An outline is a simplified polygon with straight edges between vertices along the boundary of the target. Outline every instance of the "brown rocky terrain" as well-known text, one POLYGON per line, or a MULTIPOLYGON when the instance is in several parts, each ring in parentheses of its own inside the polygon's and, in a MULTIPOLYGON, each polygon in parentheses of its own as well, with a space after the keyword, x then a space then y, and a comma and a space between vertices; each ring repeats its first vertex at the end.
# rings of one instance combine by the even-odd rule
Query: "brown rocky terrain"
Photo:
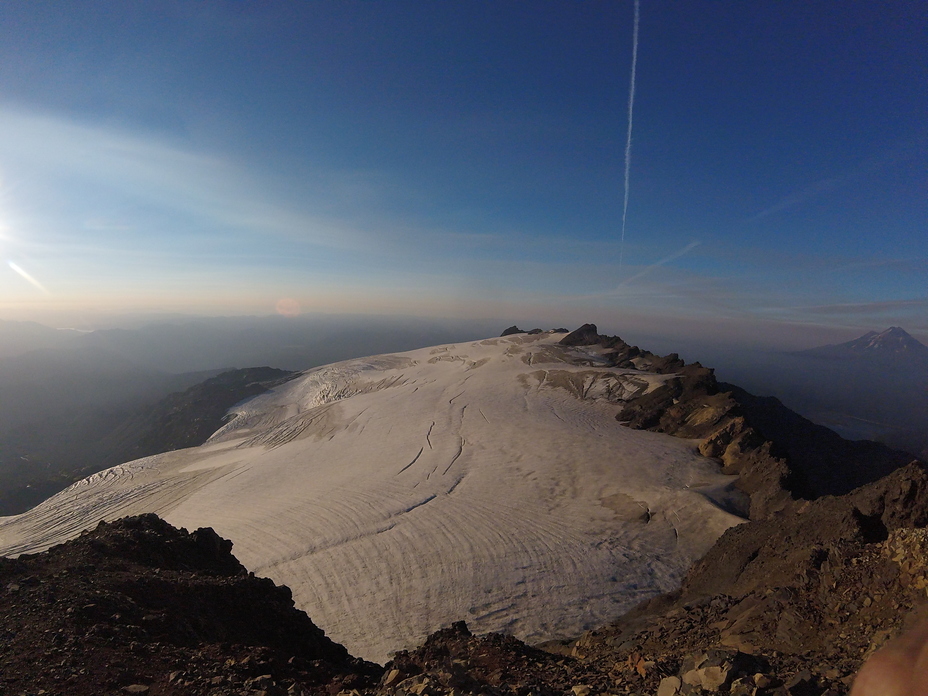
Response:
POLYGON ((357 660, 331 641, 293 604, 288 590, 248 573, 231 554, 232 545, 207 528, 186 533, 149 514, 105 524, 43 554, 0 560, 0 694, 339 694, 346 696, 419 694, 583 695, 590 694, 728 694, 742 696, 835 696, 847 693, 862 662, 928 605, 928 472, 924 463, 871 443, 849 443, 789 412, 777 400, 759 399, 715 380, 710 369, 649 353, 586 326, 564 338, 565 345, 602 347, 609 363, 677 375, 664 386, 627 406, 616 416, 630 427, 650 429, 700 441, 700 451, 741 476, 741 487, 750 497, 749 521, 728 530, 686 576, 679 591, 650 599, 613 623, 569 641, 532 647, 503 634, 473 636, 462 621, 432 635, 417 650, 400 652, 384 667, 357 660))
POLYGON ((585 694, 828 694, 845 694, 863 660, 890 637, 899 633, 914 610, 925 605, 928 580, 928 473, 913 465, 848 496, 795 503, 795 508, 732 529, 688 575, 680 591, 649 600, 612 625, 585 634, 573 642, 530 647, 512 637, 495 634, 473 637, 462 622, 430 636, 418 650, 400 653, 384 668, 352 658, 293 606, 289 591, 250 574, 231 556, 231 544, 205 528, 188 534, 149 514, 105 524, 43 554, 0 560, 0 693, 9 694, 274 694, 520 694, 581 696, 585 694))
POLYGON ((232 694, 284 690, 295 683, 311 693, 324 693, 327 687, 375 684, 381 669, 350 657, 346 649, 328 639, 304 613, 294 608, 289 589, 248 573, 231 554, 232 543, 217 536, 211 529, 177 530, 152 514, 106 523, 44 553, 0 561, 0 693, 83 695, 140 693, 173 695, 190 694, 232 694))
POLYGON ((755 694, 845 694, 862 661, 885 641, 900 632, 911 615, 925 605, 928 582, 928 474, 922 465, 914 464, 845 496, 793 502, 773 516, 729 529, 687 575, 680 590, 646 602, 609 627, 587 634, 569 646, 571 653, 604 667, 626 660, 621 676, 631 687, 655 689, 667 678, 662 696, 702 692, 686 688, 719 680, 720 693, 755 694), (711 679, 703 670, 713 667, 711 679))

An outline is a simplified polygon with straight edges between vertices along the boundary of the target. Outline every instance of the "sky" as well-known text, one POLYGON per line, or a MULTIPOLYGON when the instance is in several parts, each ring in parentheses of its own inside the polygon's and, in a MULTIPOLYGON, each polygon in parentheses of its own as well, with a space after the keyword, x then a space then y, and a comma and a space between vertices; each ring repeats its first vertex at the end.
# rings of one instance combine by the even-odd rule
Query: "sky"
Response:
POLYGON ((928 6, 924 2, 783 0, 641 0, 631 124, 629 128, 635 6, 632 0, 244 2, 54 2, 6 0, 0 14, 0 318, 75 325, 106 314, 171 313, 212 315, 330 313, 389 314, 547 322, 551 326, 592 321, 602 328, 801 348, 897 325, 928 341, 928 6), (623 223, 626 163, 629 202, 623 223))

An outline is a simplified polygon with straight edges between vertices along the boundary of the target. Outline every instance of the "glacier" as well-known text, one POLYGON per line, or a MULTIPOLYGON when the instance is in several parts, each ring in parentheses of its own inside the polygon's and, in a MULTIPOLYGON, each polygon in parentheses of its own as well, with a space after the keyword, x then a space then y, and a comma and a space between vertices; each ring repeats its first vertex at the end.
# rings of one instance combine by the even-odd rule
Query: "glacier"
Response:
POLYGON ((463 618, 475 632, 502 631, 531 643, 573 636, 611 621, 642 599, 678 586, 683 574, 728 527, 743 522, 722 505, 735 480, 696 452, 696 442, 624 427, 614 418, 622 403, 647 393, 674 376, 609 366, 597 348, 559 346, 563 334, 516 335, 346 361, 314 369, 232 409, 230 421, 201 446, 128 462, 86 478, 22 515, 0 519, 0 556, 37 552, 75 536, 101 521, 152 511, 178 527, 211 527, 234 543, 234 553, 249 570, 291 587, 296 605, 354 655, 383 663, 393 652, 418 645, 431 632, 463 618))

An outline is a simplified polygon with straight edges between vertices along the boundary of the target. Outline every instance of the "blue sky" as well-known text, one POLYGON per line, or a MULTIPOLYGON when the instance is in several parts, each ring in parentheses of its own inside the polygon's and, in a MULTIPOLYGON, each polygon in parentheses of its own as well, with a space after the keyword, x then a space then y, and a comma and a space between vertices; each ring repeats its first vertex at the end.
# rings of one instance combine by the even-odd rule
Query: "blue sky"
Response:
POLYGON ((925 341, 928 330, 928 6, 920 2, 819 1, 715 2, 641 0, 626 238, 621 230, 634 5, 631 1, 521 2, 30 2, 0 4, 0 318, 57 322, 115 312, 254 314, 301 311, 395 313, 567 324, 591 319, 603 327, 758 343, 803 345, 900 324, 925 341))

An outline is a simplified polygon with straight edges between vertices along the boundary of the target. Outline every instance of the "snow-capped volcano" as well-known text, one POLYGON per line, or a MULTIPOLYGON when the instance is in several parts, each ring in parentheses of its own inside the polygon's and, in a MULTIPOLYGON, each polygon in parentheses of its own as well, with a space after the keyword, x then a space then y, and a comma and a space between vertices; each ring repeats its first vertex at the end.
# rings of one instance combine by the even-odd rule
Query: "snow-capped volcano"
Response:
POLYGON ((841 345, 850 351, 859 353, 904 354, 915 354, 928 355, 928 348, 914 338, 903 329, 899 327, 891 327, 881 332, 872 331, 859 338, 841 345))
POLYGON ((859 359, 901 367, 928 368, 928 348, 900 327, 891 327, 881 332, 871 331, 858 338, 844 343, 819 347, 804 351, 803 354, 838 359, 859 359))
POLYGON ((477 631, 505 631, 532 642, 568 636, 609 621, 646 596, 676 587, 683 572, 730 526, 741 521, 714 502, 725 497, 734 477, 720 475, 717 463, 697 455, 693 441, 623 427, 615 418, 621 403, 649 393, 674 375, 610 367, 602 348, 560 346, 561 334, 516 335, 342 362, 319 368, 238 406, 233 419, 202 446, 132 461, 87 478, 22 515, 0 519, 0 555, 39 551, 97 525, 98 520, 152 511, 179 527, 209 526, 235 543, 235 554, 248 569, 291 587, 295 600, 331 637, 365 658, 384 661, 388 652, 417 644, 430 632, 462 617, 477 631))

